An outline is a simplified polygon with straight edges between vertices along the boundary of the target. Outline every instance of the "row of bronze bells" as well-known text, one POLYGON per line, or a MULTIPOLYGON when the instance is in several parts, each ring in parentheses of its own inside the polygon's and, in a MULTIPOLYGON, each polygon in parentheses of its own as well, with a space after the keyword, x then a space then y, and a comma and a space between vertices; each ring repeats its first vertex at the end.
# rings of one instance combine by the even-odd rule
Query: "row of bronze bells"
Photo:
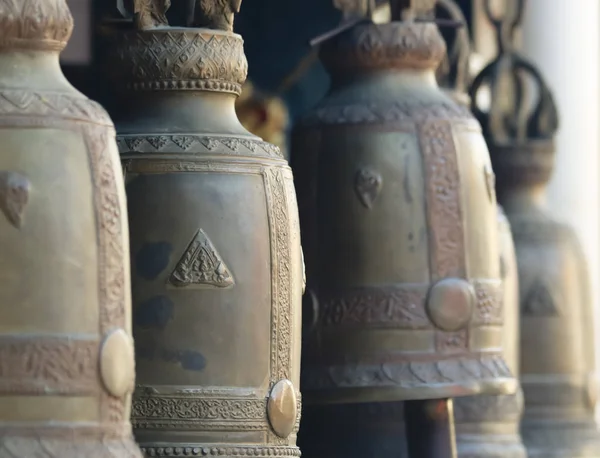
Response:
MULTIPOLYGON (((245 131, 236 118, 234 103, 248 72, 242 39, 230 31, 241 0, 191 2, 116 1, 117 18, 108 7, 102 24, 103 60, 117 96, 113 112, 118 138, 105 111, 73 89, 59 71, 58 54, 70 36, 73 22, 64 0, 0 0, 0 137, 5 148, 0 156, 0 289, 0 457, 139 457, 128 419, 145 456, 300 456, 295 437, 300 423, 300 338, 303 277, 299 222, 292 174, 279 150, 245 131), (127 210, 121 173, 127 188, 127 210)), ((325 419, 320 431, 333 446, 322 455, 365 455, 370 445, 353 443, 352 426, 343 422, 354 417, 361 427, 353 433, 396 447, 402 401, 487 394, 491 413, 506 395, 518 412, 515 351, 505 360, 503 321, 516 319, 515 309, 506 306, 515 286, 509 230, 498 218, 491 162, 478 124, 468 111, 438 89, 433 74, 446 49, 435 25, 407 21, 381 24, 359 23, 322 45, 322 57, 334 80, 330 94, 298 130, 297 172, 309 288, 304 315, 303 391, 306 397, 307 431, 325 419)), ((573 343, 568 359, 551 358, 548 348, 563 348, 566 342, 540 340, 537 332, 523 337, 537 372, 524 375, 525 394, 533 399, 532 430, 547 431, 542 415, 555 415, 558 437, 567 423, 594 436, 588 414, 594 402, 586 376, 593 363, 580 357, 590 342, 573 343), (534 405, 540 389, 545 397, 558 394, 557 405, 534 405)), ((571 279, 579 265, 568 230, 547 220, 526 221, 540 212, 523 211, 523 258, 554 289, 571 279), (539 264, 541 252, 550 259, 539 264)), ((530 326, 544 326, 553 337, 577 330, 583 309, 577 305, 552 314, 535 300, 530 326)), ((498 161, 499 177, 512 176, 506 168, 524 163, 522 153, 531 151, 548 166, 548 141, 527 149, 490 138, 494 147, 505 154, 498 161)), ((546 176, 530 161, 521 176, 537 186, 546 176)), ((516 421, 498 428, 490 418, 493 432, 514 437, 516 421)), ((457 403, 467 436, 470 403, 457 403)), ((519 185, 515 201, 522 204, 530 190, 519 185)), ((525 207, 507 205, 509 217, 525 207)))

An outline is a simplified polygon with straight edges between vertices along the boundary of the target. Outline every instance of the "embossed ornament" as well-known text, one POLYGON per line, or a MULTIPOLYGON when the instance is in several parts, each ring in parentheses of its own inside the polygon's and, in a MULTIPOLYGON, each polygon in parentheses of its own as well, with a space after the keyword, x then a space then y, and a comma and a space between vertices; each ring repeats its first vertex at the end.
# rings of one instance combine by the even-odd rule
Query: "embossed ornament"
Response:
POLYGON ((370 209, 373 205, 383 186, 383 181, 381 175, 375 171, 367 169, 362 169, 357 171, 355 181, 355 189, 359 199, 364 206, 370 209))
POLYGON ((25 208, 28 202, 31 189, 31 184, 25 176, 19 173, 7 171, 0 171, 0 209, 4 214, 9 223, 16 227, 17 229, 21 227, 23 222, 25 208))
POLYGON ((220 288, 226 288, 234 285, 234 280, 229 270, 204 231, 199 229, 175 269, 170 280, 172 284, 179 287, 183 287, 195 284, 200 285, 214 286, 220 288))

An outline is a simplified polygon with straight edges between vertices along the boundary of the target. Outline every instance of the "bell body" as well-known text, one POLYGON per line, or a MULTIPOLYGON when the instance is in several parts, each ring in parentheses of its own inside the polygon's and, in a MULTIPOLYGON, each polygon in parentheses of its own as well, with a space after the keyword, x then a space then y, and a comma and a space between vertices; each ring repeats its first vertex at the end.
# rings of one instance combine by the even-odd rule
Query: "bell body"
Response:
MULTIPOLYGON (((326 457, 340 457, 361 458, 367 456, 408 458, 403 402, 320 405, 308 405, 304 407, 302 426, 299 435, 299 443, 305 457, 309 458, 326 457)), ((527 454, 521 442, 519 427, 523 406, 523 396, 520 388, 514 395, 486 395, 462 397, 454 400, 455 423, 458 458, 525 458, 527 454)), ((500 250, 500 270, 503 283, 503 307, 505 331, 503 349, 507 362, 514 375, 519 373, 519 302, 518 277, 515 252, 509 224, 502 210, 498 205, 498 227, 500 250)))
POLYGON ((367 402, 451 397, 482 393, 514 392, 515 382, 502 356, 502 298, 497 245, 496 203, 489 155, 478 125, 466 108, 457 105, 437 87, 434 70, 446 49, 435 25, 410 23, 360 24, 323 45, 322 59, 332 76, 331 92, 297 130, 295 138, 301 140, 292 153, 306 174, 307 163, 316 164, 316 181, 305 183, 300 198, 306 254, 310 302, 305 307, 303 354, 303 387, 306 403, 367 402))
POLYGON ((59 68, 59 54, 71 34, 72 18, 64 0, 0 0, 0 143, 0 339, 0 457, 61 457, 136 458, 142 456, 134 442, 129 421, 131 396, 135 375, 131 320, 128 231, 122 175, 112 122, 102 108, 79 93, 66 81, 59 68))
POLYGON ((595 375, 593 313, 584 255, 573 231, 570 227, 551 218, 543 207, 543 199, 553 162, 553 146, 550 142, 519 146, 493 147, 494 160, 498 170, 500 195, 512 228, 515 243, 519 272, 521 323, 521 381, 524 393, 525 409, 522 424, 522 436, 530 457, 571 458, 600 456, 600 438, 594 418, 597 388, 595 375))
POLYGON ((204 29, 167 29, 149 32, 123 31, 115 33, 114 56, 108 61, 117 81, 125 81, 128 89, 115 113, 119 145, 125 170, 130 220, 134 314, 133 319, 136 342, 138 385, 134 396, 132 418, 136 437, 147 456, 299 456, 295 441, 300 415, 299 383, 302 265, 297 207, 291 170, 277 148, 246 132, 235 115, 234 102, 248 71, 241 37, 230 33, 204 29))
MULTIPOLYGON (((458 458, 525 458, 527 454, 521 440, 519 428, 523 407, 523 396, 521 388, 516 393, 509 395, 487 395, 458 398, 454 401, 458 458)), ((507 363, 515 376, 519 374, 519 286, 516 256, 510 225, 501 207, 498 206, 499 241, 500 247, 500 269, 503 282, 503 297, 504 331, 503 348, 507 363)))

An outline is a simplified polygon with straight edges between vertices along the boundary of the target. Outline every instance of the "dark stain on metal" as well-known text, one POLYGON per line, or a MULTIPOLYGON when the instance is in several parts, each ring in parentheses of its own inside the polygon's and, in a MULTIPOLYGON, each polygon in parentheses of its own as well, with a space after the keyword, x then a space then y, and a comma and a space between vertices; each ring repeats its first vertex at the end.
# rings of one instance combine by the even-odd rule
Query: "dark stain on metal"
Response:
POLYGON ((167 296, 156 296, 143 302, 134 308, 134 323, 141 328, 153 328, 164 329, 170 320, 172 320, 174 313, 174 309, 172 301, 167 296))
POLYGON ((202 371, 206 366, 206 360, 204 356, 200 353, 196 351, 189 350, 185 350, 180 352, 179 357, 179 361, 184 369, 188 370, 197 371, 202 371))
POLYGON ((137 254, 135 260, 137 272, 141 277, 149 281, 156 279, 161 272, 167 268, 172 250, 171 244, 164 242, 157 242, 155 243, 145 243, 137 254))

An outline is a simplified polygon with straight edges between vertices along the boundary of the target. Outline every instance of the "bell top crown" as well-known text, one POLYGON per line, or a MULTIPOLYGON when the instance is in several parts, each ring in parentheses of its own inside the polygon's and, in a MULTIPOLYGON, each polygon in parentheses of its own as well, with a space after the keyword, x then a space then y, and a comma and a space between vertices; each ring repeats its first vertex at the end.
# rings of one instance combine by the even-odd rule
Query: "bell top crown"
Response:
POLYGON ((149 30, 170 27, 205 28, 232 32, 234 14, 239 13, 242 0, 177 0, 173 2, 169 0, 116 0, 116 9, 121 18, 132 20, 135 27, 139 30, 149 30))
MULTIPOLYGON (((459 103, 465 106, 470 106, 470 101, 467 93, 469 82, 469 57, 471 53, 471 46, 469 33, 467 27, 461 27, 456 29, 454 35, 448 45, 448 51, 441 64, 437 69, 436 73, 438 84, 443 88, 450 92, 454 99, 459 103)), ((457 4, 455 0, 437 0, 437 8, 451 21, 456 24, 466 24, 466 19, 461 9, 457 4)))
POLYGON ((494 14, 491 0, 484 0, 486 15, 496 30, 498 51, 498 56, 481 71, 474 80, 470 92, 472 103, 472 111, 481 124, 501 187, 510 183, 531 184, 544 183, 548 181, 551 175, 554 163, 554 138, 559 126, 558 111, 551 92, 539 70, 517 50, 515 42, 515 33, 521 22, 524 12, 526 0, 506 0, 503 16, 499 17, 494 14), (489 88, 490 102, 488 109, 481 108, 478 96, 484 88, 489 88))
POLYGON ((233 33, 233 15, 239 11, 242 0, 176 0, 171 6, 171 0, 117 0, 117 8, 107 12, 106 22, 105 35, 109 42, 107 55, 109 76, 119 89, 127 91, 204 91, 239 94, 247 76, 247 60, 244 53, 242 37, 233 33))
POLYGON ((65 47, 71 35, 73 28, 73 19, 65 0, 0 0, 0 50, 37 50, 60 51, 65 47))
POLYGON ((344 20, 340 27, 313 41, 313 43, 324 42, 321 51, 321 59, 332 75, 348 72, 366 72, 388 68, 435 69, 445 56, 446 48, 445 43, 434 24, 417 21, 431 14, 437 0, 388 0, 384 2, 373 0, 333 0, 334 6, 343 12, 344 20), (386 23, 374 24, 372 18, 376 8, 387 5, 390 9, 390 21, 386 23))
POLYGON ((496 30, 499 55, 483 69, 473 82, 471 93, 473 104, 473 112, 481 123, 488 142, 496 145, 517 144, 525 144, 530 142, 551 141, 558 129, 558 112, 552 94, 539 70, 519 53, 515 45, 515 33, 523 17, 526 0, 507 0, 503 17, 497 18, 492 10, 491 0, 484 1, 486 15, 496 30), (482 109, 477 102, 477 96, 484 87, 489 87, 491 94, 491 101, 488 110, 482 109), (532 86, 537 94, 532 105, 531 90, 532 86))

